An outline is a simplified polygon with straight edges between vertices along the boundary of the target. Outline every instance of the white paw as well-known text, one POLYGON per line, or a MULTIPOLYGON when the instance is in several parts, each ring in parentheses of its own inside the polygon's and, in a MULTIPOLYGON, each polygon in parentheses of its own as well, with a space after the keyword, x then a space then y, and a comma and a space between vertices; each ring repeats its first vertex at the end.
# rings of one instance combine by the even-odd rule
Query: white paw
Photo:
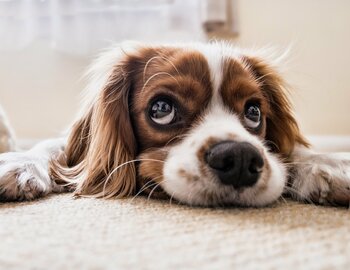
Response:
POLYGON ((292 171, 293 183, 291 189, 291 193, 296 198, 325 205, 341 205, 350 206, 350 160, 345 155, 339 154, 315 154, 306 158, 295 161, 292 171))
POLYGON ((44 196, 51 192, 60 192, 63 188, 53 184, 50 179, 48 172, 47 164, 38 157, 25 153, 6 153, 0 155, 0 201, 30 200, 44 196))

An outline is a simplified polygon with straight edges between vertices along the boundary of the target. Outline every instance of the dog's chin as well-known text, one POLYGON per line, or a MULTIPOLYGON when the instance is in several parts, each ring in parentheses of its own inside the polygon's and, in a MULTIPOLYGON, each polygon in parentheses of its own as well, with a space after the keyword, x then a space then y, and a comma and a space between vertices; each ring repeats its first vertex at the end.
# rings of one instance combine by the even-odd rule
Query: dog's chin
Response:
MULTIPOLYGON (((200 188, 181 192, 180 184, 176 184, 177 188, 165 181, 162 185, 163 190, 165 191, 169 199, 193 206, 212 207, 228 206, 251 207, 262 207, 270 205, 275 202, 276 202, 283 192, 283 185, 280 184, 274 187, 270 186, 267 190, 263 191, 256 187, 245 188, 241 190, 237 190, 233 187, 225 186, 216 187, 212 189, 202 189, 200 188)), ((182 179, 178 179, 178 183, 184 182, 187 180, 182 179)))

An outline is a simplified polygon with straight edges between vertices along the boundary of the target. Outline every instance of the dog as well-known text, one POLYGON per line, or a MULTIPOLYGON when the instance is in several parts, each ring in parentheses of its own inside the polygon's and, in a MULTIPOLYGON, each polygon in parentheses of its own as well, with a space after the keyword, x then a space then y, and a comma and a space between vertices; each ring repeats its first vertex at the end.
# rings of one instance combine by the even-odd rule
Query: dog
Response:
POLYGON ((288 89, 278 70, 274 61, 263 57, 259 51, 242 50, 224 42, 167 45, 151 45, 134 43, 121 44, 99 56, 88 71, 89 83, 86 90, 86 98, 81 111, 66 137, 45 141, 26 152, 11 152, 0 155, 0 201, 32 200, 53 193, 72 191, 75 196, 105 198, 122 198, 145 194, 152 198, 175 200, 180 203, 196 206, 242 206, 259 207, 269 205, 285 195, 301 201, 327 205, 350 205, 350 159, 344 155, 322 154, 314 152, 301 132, 295 119, 287 93, 288 89))

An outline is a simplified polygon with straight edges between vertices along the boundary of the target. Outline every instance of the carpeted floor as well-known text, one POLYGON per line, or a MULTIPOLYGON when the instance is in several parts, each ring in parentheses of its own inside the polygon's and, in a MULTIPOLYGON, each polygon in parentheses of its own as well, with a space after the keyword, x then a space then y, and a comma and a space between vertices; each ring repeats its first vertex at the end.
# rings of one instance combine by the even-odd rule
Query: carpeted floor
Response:
POLYGON ((350 211, 346 209, 305 205, 289 201, 282 201, 268 208, 258 209, 217 209, 195 208, 141 198, 120 200, 73 199, 70 194, 64 194, 33 202, 0 204, 0 269, 173 269, 349 269, 350 261, 350 211))

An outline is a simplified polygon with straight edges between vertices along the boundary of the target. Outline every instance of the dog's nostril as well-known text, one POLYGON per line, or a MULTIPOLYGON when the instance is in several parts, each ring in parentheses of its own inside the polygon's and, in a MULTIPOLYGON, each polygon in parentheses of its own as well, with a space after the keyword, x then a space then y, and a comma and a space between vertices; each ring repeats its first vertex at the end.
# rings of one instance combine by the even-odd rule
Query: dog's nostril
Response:
POLYGON ((234 167, 234 156, 225 154, 224 149, 213 149, 213 151, 212 152, 211 149, 206 153, 206 161, 211 168, 217 170, 224 171, 228 171, 234 167))
POLYGON ((232 185, 236 188, 246 186, 251 186, 255 184, 260 176, 263 168, 264 162, 262 157, 256 148, 252 145, 248 143, 241 143, 233 141, 224 141, 213 146, 208 150, 205 156, 205 160, 214 173, 215 173, 223 184, 228 185, 232 185))
POLYGON ((207 161, 211 168, 222 171, 228 171, 234 167, 234 161, 233 157, 226 157, 222 158, 218 155, 209 155, 209 157, 207 160, 207 161))

